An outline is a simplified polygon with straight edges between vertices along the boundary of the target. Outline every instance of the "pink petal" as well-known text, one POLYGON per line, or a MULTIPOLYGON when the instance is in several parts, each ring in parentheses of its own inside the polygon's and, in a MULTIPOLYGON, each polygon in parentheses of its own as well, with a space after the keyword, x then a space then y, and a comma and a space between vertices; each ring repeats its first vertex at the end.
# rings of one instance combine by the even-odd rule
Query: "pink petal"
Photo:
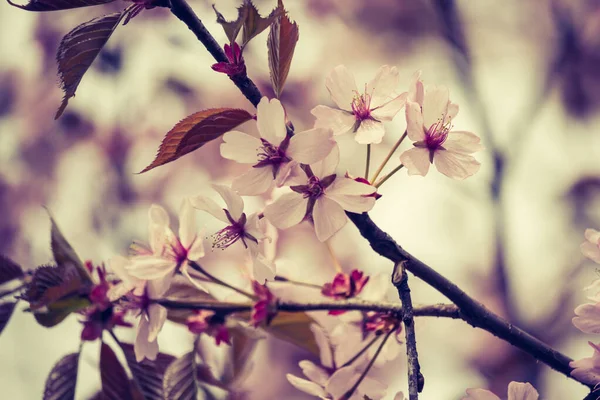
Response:
POLYGON ((273 202, 265 207, 264 214, 271 224, 280 229, 286 229, 295 225, 296 225, 302 221, 306 213, 308 204, 308 200, 304 198, 302 194, 292 192, 283 195, 273 202))
POLYGON ((223 137, 223 142, 220 146, 220 152, 223 157, 240 163, 249 164, 257 164, 259 150, 262 146, 261 141, 255 137, 242 132, 234 131, 229 131, 223 137))
POLYGON ((411 101, 407 101, 405 113, 406 113, 407 129, 407 134, 409 138, 413 141, 420 141, 424 140, 425 136, 423 121, 423 117, 420 106, 416 103, 411 101))
POLYGON ((378 107, 371 110, 371 115, 376 119, 382 121, 391 121, 396 115, 406 104, 407 93, 406 92, 391 98, 386 101, 381 103, 378 107))
POLYGON ((447 150, 435 151, 434 159, 434 163, 439 172, 453 179, 462 180, 475 174, 480 169, 480 163, 474 158, 472 156, 447 150))
POLYGON ((336 143, 332 138, 332 132, 330 129, 318 128, 298 133, 291 138, 287 152, 290 157, 300 163, 307 164, 312 164, 322 160, 328 155, 336 144, 336 143))
POLYGON ((257 124, 261 137, 265 139, 270 143, 276 146, 278 146, 286 135, 285 114, 283 107, 278 99, 269 100, 267 97, 263 97, 257 107, 257 124))
POLYGON ((408 100, 415 102, 421 106, 423 105, 424 95, 424 88, 423 83, 420 78, 422 73, 419 69, 413 75, 411 79, 411 83, 409 85, 408 100))
POLYGON ((317 384, 308 380, 302 379, 290 374, 286 374, 287 380, 297 389, 301 391, 309 394, 313 396, 324 398, 327 394, 323 388, 317 384))
POLYGON ((574 313, 577 315, 572 320, 574 326, 583 332, 588 333, 596 334, 600 334, 600 303, 592 304, 588 303, 586 304, 582 304, 575 308, 574 313))
POLYGON ((483 145, 480 142, 480 138, 476 135, 470 132, 462 131, 451 131, 443 145, 444 148, 450 151, 456 152, 467 153, 467 154, 479 151, 484 149, 483 145))
POLYGON ((234 220, 239 220, 243 212, 244 207, 244 203, 242 197, 229 187, 224 185, 213 185, 213 187, 225 201, 227 209, 234 220))
POLYGON ((230 223, 225 214, 223 207, 218 205, 215 201, 205 196, 198 196, 190 198, 190 202, 193 207, 199 210, 207 212, 216 218, 226 223, 230 223))
POLYGON ((500 398, 491 392, 487 390, 481 389, 477 388, 479 389, 467 389, 466 391, 467 397, 464 397, 460 400, 501 400, 500 398))
POLYGON ((148 341, 152 342, 155 341, 166 320, 167 316, 167 309, 159 304, 151 304, 148 308, 148 313, 149 317, 148 324, 148 341))
POLYGON ((243 195, 259 195, 269 190, 273 183, 274 178, 273 175, 273 169, 269 166, 252 168, 245 173, 233 180, 232 185, 233 190, 243 195))
POLYGON ((366 93, 371 95, 371 106, 374 108, 390 101, 394 96, 392 96, 394 90, 398 87, 399 79, 399 73, 397 68, 384 65, 378 69, 375 76, 367 85, 366 93))
POLYGON ((322 179, 323 178, 334 174, 337 167, 339 163, 339 159, 340 155, 338 146, 334 146, 330 153, 321 161, 311 164, 311 168, 315 176, 322 179))
POLYGON ((319 241, 323 242, 329 239, 347 223, 347 218, 343 208, 336 202, 324 196, 322 196, 316 200, 313 212, 313 217, 316 235, 319 241))
POLYGON ((430 163, 429 158, 429 151, 424 148, 420 148, 414 147, 406 151, 401 154, 400 159, 401 163, 405 166, 407 170, 409 175, 418 175, 425 176, 428 172, 430 163))
POLYGON ((316 117, 315 128, 319 128, 332 129, 334 135, 338 135, 347 133, 353 130, 356 120, 355 116, 350 112, 319 105, 311 110, 311 113, 316 117))
POLYGON ((326 86, 330 94, 333 101, 337 104, 340 109, 348 111, 352 111, 351 106, 357 91, 355 80, 353 74, 343 65, 339 65, 332 70, 326 79, 326 86))
POLYGON ((355 134, 355 139, 357 143, 362 144, 380 144, 385 134, 385 129, 383 123, 370 119, 366 119, 361 122, 355 134))
POLYGON ((437 122, 442 120, 446 115, 448 111, 449 97, 449 92, 447 88, 434 86, 433 85, 427 87, 425 92, 423 106, 422 108, 424 125, 427 129, 437 122))
POLYGON ((511 382, 508 387, 508 400, 538 400, 539 395, 535 388, 529 383, 511 382))

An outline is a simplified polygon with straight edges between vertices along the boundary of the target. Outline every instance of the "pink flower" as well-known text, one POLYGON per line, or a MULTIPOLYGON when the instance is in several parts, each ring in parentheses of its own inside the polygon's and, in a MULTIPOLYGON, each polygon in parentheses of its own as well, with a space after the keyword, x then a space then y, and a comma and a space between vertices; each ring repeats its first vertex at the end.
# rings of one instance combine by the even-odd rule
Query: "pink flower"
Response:
POLYGON ((276 301, 275 297, 267 287, 253 280, 252 285, 253 291, 257 298, 252 310, 250 324, 257 328, 264 321, 268 326, 275 315, 274 305, 276 305, 276 301))
POLYGON ((593 385, 600 383, 600 344, 598 345, 588 342, 590 346, 594 349, 594 353, 591 357, 569 362, 569 366, 574 369, 571 372, 571 376, 583 382, 593 385))
POLYGON ((224 44, 224 51, 227 57, 228 62, 220 62, 212 65, 211 68, 218 72, 224 73, 231 77, 239 75, 246 76, 246 68, 243 56, 240 48, 238 44, 234 42, 233 47, 228 44, 224 44))
POLYGON ((213 248, 225 249, 237 242, 241 242, 248 251, 253 261, 254 279, 260 282, 264 282, 267 280, 273 280, 275 276, 275 266, 272 262, 268 260, 260 249, 260 243, 267 238, 261 225, 258 215, 255 213, 247 217, 244 212, 244 203, 242 198, 227 186, 219 185, 213 185, 213 187, 220 195, 226 204, 226 208, 220 207, 216 202, 209 198, 204 196, 198 196, 190 199, 192 205, 197 209, 207 212, 228 225, 224 228, 212 235, 213 241, 213 248))
POLYGON ((600 264, 600 232, 593 229, 586 229, 585 234, 586 242, 582 243, 580 247, 583 254, 590 259, 595 262, 600 264))
POLYGON ((345 66, 339 65, 333 69, 326 79, 326 86, 333 101, 337 104, 338 108, 332 108, 320 105, 314 108, 311 112, 317 119, 315 124, 316 128, 332 128, 335 136, 349 132, 354 132, 356 141, 361 144, 380 143, 385 133, 382 121, 391 121, 398 112, 404 107, 407 93, 397 94, 393 91, 398 87, 399 75, 397 68, 385 65, 379 68, 374 79, 369 82, 362 93, 358 91, 354 76, 345 66))
POLYGON ((188 318, 186 324, 190 332, 197 334, 205 333, 215 338, 216 345, 219 345, 223 342, 231 346, 230 334, 224 324, 224 319, 220 316, 216 315, 213 311, 207 310, 195 310, 193 315, 188 318))
MULTIPOLYGON (((539 395, 535 388, 529 383, 513 382, 508 385, 508 400, 538 400, 539 395)), ((480 389, 467 389, 466 394, 469 396, 461 398, 463 400, 500 400, 500 398, 488 390, 480 389)))
POLYGON ((409 175, 426 175, 430 164, 434 163, 439 172, 451 178, 462 180, 472 175, 479 170, 480 163, 469 154, 483 149, 479 137, 472 133, 464 131, 451 131, 452 125, 452 119, 458 114, 458 106, 450 102, 448 89, 443 87, 429 86, 423 93, 422 84, 417 73, 406 104, 407 133, 409 138, 414 141, 413 147, 401 154, 400 160, 407 169, 409 175))
MULTIPOLYGON (((332 282, 324 284, 321 292, 324 296, 331 297, 337 300, 352 298, 358 295, 369 280, 369 277, 364 275, 362 271, 354 270, 350 274, 340 273, 336 274, 332 282)), ((328 312, 331 315, 338 315, 344 313, 344 310, 332 310, 328 312)))
POLYGON ((310 176, 302 171, 296 176, 290 179, 297 185, 291 186, 292 192, 283 195, 265 208, 264 215, 274 226, 280 229, 286 229, 296 225, 306 218, 312 218, 317 238, 321 241, 325 241, 330 238, 346 224, 347 220, 345 210, 352 212, 359 213, 371 210, 375 203, 375 198, 367 196, 377 191, 374 187, 334 174, 339 161, 339 151, 336 146, 324 160, 310 166, 310 176))
POLYGON ((317 128, 295 134, 291 137, 287 132, 285 120, 285 112, 279 100, 263 97, 257 108, 257 122, 260 138, 238 131, 227 132, 223 138, 224 142, 221 146, 221 156, 245 164, 252 164, 253 168, 233 181, 232 189, 243 195, 258 195, 268 191, 274 181, 279 186, 283 185, 292 167, 298 163, 311 164, 319 161, 327 156, 335 145, 329 129, 317 128))

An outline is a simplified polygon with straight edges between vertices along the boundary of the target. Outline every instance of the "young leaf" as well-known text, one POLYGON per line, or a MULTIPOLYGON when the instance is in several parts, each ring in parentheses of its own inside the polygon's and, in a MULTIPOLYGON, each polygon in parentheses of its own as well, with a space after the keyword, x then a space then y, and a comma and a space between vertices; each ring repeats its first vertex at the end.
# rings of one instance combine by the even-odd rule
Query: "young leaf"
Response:
POLYGON ((77 272, 82 282, 89 283, 93 282, 89 272, 64 236, 63 235, 52 217, 50 217, 51 221, 51 247, 55 261, 58 267, 62 267, 67 273, 73 270, 77 272))
POLYGON ((60 43, 57 55, 58 71, 61 87, 65 93, 61 104, 54 119, 58 119, 64 111, 70 98, 74 96, 75 92, 85 73, 108 40, 120 22, 123 17, 127 14, 127 10, 122 12, 110 14, 102 17, 96 18, 80 25, 67 34, 60 43))
POLYGON ((165 400, 195 400, 198 391, 195 377, 196 369, 194 352, 190 352, 173 362, 167 369, 164 376, 163 387, 164 395, 165 400))
POLYGON ((166 135, 160 146, 155 160, 140 173, 142 173, 175 160, 201 147, 208 142, 218 138, 239 125, 251 119, 252 115, 246 111, 241 109, 222 108, 205 110, 198 112, 187 117, 174 126, 166 135))
POLYGON ((213 3, 213 8, 217 16, 217 23, 221 24, 230 43, 230 45, 234 43, 246 19, 246 15, 248 14, 248 10, 245 4, 238 8, 238 15, 237 19, 233 21, 229 21, 225 20, 224 16, 217 10, 213 3))
POLYGON ((278 8, 281 10, 281 14, 271 26, 268 41, 268 52, 270 75, 272 85, 278 99, 281 95, 282 91, 289 72, 296 44, 299 39, 299 29, 296 23, 292 23, 288 16, 283 5, 282 0, 279 0, 278 8))
POLYGON ((320 351, 310 327, 314 321, 307 313, 297 313, 279 312, 269 326, 265 327, 265 329, 279 339, 296 345, 305 349, 316 355, 320 355, 320 351))
POLYGON ((0 285, 17 278, 23 277, 23 271, 21 267, 13 261, 7 257, 0 255, 0 285))
POLYGON ((0 304, 0 335, 6 326, 14 310, 17 303, 15 302, 10 302, 6 303, 0 304))
POLYGON ((129 399, 133 398, 130 382, 126 372, 113 351, 110 346, 102 342, 100 357, 100 368, 102 387, 102 392, 105 400, 114 400, 129 399))
POLYGON ((241 48, 243 49, 250 40, 262 32, 272 24, 281 11, 278 8, 274 9, 268 17, 261 17, 257 9, 251 0, 244 0, 244 3, 238 9, 238 16, 236 20, 232 21, 226 21, 222 14, 212 5, 217 15, 217 22, 222 25, 226 35, 229 40, 230 44, 234 43, 241 29, 243 29, 242 41, 241 48))
POLYGON ((43 400, 67 400, 74 399, 77 379, 79 353, 73 353, 64 357, 54 365, 46 381, 43 400))
POLYGON ((38 11, 36 12, 50 11, 63 10, 84 7, 99 5, 109 3, 116 0, 30 0, 28 4, 24 5, 15 4, 11 0, 7 0, 10 5, 29 11, 38 11))
POLYGON ((170 355, 159 353, 156 360, 152 361, 146 359, 138 364, 136 359, 133 345, 126 343, 120 343, 130 370, 136 383, 140 389, 143 395, 146 400, 163 400, 163 380, 165 372, 169 366, 176 358, 170 355))

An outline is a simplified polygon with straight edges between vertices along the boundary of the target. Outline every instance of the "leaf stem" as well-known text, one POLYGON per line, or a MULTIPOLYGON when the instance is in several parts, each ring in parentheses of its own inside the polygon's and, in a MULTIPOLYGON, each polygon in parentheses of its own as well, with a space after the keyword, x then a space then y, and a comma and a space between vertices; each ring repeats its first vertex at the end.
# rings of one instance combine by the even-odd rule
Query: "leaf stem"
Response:
POLYGON ((391 177, 397 172, 403 168, 404 166, 405 165, 401 164, 398 166, 389 173, 381 178, 378 182, 373 185, 375 186, 373 187, 378 188, 391 177))
POLYGON ((203 274, 214 282, 220 285, 228 288, 252 300, 255 300, 255 296, 243 290, 233 286, 217 278, 210 274, 200 265, 194 261, 189 261, 189 265, 196 271, 203 274))
MULTIPOLYGON (((405 130, 403 134, 395 144, 390 151, 384 160, 375 173, 374 177, 369 181, 373 184, 377 178, 380 174, 391 158, 400 145, 404 140, 407 136, 407 131, 405 130)), ((365 178, 368 179, 368 177, 365 178)))

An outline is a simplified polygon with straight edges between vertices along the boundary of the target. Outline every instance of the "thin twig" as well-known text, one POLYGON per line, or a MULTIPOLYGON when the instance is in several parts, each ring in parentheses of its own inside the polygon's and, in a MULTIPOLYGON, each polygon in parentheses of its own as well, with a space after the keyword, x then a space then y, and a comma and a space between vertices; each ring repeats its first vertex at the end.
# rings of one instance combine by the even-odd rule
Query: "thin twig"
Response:
POLYGON ((210 279, 215 283, 228 288, 234 291, 251 299, 255 299, 255 296, 243 290, 233 286, 215 277, 207 272, 202 266, 195 262, 191 261, 190 260, 189 264, 194 270, 201 273, 210 279))
POLYGON ((364 179, 369 180, 369 173, 371 157, 371 144, 367 144, 366 162, 364 179))
POLYGON ((395 168, 389 173, 383 177, 376 183, 374 185, 375 188, 379 188, 379 187, 396 173, 404 167, 404 166, 405 165, 401 164, 395 168))
POLYGON ((378 168, 373 177, 369 182, 374 183, 377 178, 380 174, 391 158, 400 145, 404 140, 407 136, 407 131, 405 130, 403 134, 395 144, 390 151, 386 157, 378 168))
POLYGON ((322 289, 322 286, 320 285, 304 282, 294 280, 281 276, 277 275, 279 276, 275 276, 274 281, 279 282, 289 283, 294 285, 308 287, 320 290, 322 289))
POLYGON ((374 336, 374 338, 369 342, 356 354, 350 359, 343 364, 343 365, 339 367, 340 369, 348 366, 355 362, 358 358, 362 356, 381 336, 374 336))

